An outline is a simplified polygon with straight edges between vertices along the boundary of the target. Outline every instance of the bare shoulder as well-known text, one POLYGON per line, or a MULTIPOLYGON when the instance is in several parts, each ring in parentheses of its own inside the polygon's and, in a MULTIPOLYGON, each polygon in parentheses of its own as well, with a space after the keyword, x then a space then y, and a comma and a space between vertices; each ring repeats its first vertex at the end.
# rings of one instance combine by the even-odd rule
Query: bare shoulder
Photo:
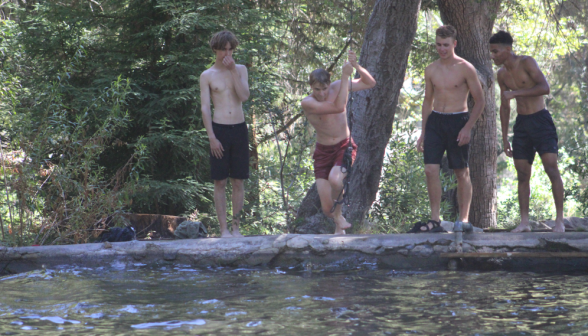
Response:
POLYGON ((303 109, 313 103, 316 102, 315 98, 310 95, 301 100, 301 104, 303 108, 303 109))
POLYGON ((497 71, 497 79, 500 83, 503 80, 504 76, 508 70, 503 66, 497 71))
POLYGON ((462 58, 459 58, 457 65, 461 70, 466 72, 467 73, 477 73, 477 71, 475 67, 469 62, 466 60, 462 58))
POLYGON ((247 72, 247 67, 244 65, 240 64, 236 64, 236 68, 240 71, 243 72, 247 72))
POLYGON ((337 80, 333 82, 332 82, 329 87, 330 90, 338 91, 338 88, 339 90, 341 84, 341 80, 337 80))
POLYGON ((210 77, 212 72, 213 72, 212 68, 210 68, 201 73, 200 78, 201 81, 206 80, 208 80, 210 77))
POLYGON ((538 68, 538 65, 536 61, 533 57, 524 55, 522 55, 520 60, 520 64, 526 69, 534 69, 538 68))
POLYGON ((439 60, 437 60, 429 64, 425 69, 425 75, 429 75, 435 71, 438 67, 439 63, 439 60))

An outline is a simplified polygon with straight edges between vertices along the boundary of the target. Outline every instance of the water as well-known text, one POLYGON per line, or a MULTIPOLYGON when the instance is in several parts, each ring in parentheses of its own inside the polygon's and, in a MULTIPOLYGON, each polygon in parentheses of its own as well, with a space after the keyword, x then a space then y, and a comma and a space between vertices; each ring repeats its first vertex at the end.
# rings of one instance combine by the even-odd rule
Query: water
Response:
POLYGON ((70 335, 75 334, 98 335, 230 335, 245 334, 268 335, 388 335, 406 334, 447 335, 521 335, 588 334, 588 275, 491 272, 484 273, 458 272, 406 272, 372 269, 337 272, 310 271, 291 269, 195 269, 185 265, 151 266, 139 264, 127 266, 123 264, 108 268, 63 268, 25 273, 0 278, 0 335, 70 335))

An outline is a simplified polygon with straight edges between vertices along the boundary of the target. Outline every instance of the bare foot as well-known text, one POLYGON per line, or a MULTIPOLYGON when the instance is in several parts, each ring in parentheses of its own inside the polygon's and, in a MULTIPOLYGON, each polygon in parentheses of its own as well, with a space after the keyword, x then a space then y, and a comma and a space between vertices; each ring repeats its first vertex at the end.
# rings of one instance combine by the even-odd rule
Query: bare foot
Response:
POLYGON ((222 232, 221 233, 221 238, 233 238, 233 236, 230 231, 226 230, 222 232))
POLYGON ((347 229, 351 227, 352 225, 346 221, 346 220, 343 216, 339 216, 339 218, 336 218, 334 219, 336 226, 335 234, 345 234, 345 229, 347 229))
POLYGON ((556 223, 552 230, 554 232, 561 232, 561 233, 565 232, 565 226, 562 219, 562 221, 556 221, 556 223))
POLYGON ((233 226, 232 235, 232 237, 238 238, 242 238, 244 237, 240 232, 238 227, 233 226))
POLYGON ((514 229, 509 232, 513 233, 530 232, 531 232, 531 226, 528 224, 530 223, 521 223, 514 229))

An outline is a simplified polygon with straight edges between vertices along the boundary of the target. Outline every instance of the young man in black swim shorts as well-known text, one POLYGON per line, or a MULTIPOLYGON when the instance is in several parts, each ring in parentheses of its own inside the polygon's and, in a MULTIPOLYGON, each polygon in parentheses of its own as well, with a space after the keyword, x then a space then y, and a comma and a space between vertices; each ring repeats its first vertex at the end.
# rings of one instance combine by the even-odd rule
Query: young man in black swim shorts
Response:
POLYGON ((457 195, 459 206, 459 222, 468 223, 469 211, 472 194, 472 188, 469 174, 468 161, 468 154, 472 128, 483 110, 485 105, 484 96, 475 68, 467 61, 455 55, 454 50, 457 44, 456 37, 457 33, 454 27, 448 25, 439 27, 436 32, 436 48, 440 58, 428 66, 425 71, 425 96, 422 107, 422 132, 417 142, 417 149, 424 153, 425 170, 431 210, 431 219, 426 223, 418 223, 408 232, 440 232, 444 231, 440 225, 440 206, 442 193, 440 178, 440 167, 443 155, 447 151, 449 168, 454 170, 457 178, 457 195), (467 102, 468 94, 471 94, 476 103, 469 114, 467 102))
POLYGON ((244 180, 249 178, 249 156, 248 133, 243 111, 241 104, 249 98, 249 91, 246 66, 235 63, 232 57, 233 52, 239 43, 234 34, 228 31, 223 31, 214 35, 210 41, 210 45, 216 56, 215 64, 200 75, 201 104, 203 120, 210 142, 211 177, 214 181, 214 200, 221 231, 221 237, 243 237, 239 231, 239 215, 242 209, 244 201, 244 180), (229 177, 231 177, 233 214, 232 227, 232 234, 227 227, 227 221, 225 187, 229 177), (214 116, 211 118, 211 98, 214 105, 214 116))
POLYGON ((550 89, 545 77, 532 57, 514 54, 512 50, 513 38, 508 32, 500 31, 490 38, 490 45, 491 57, 496 65, 502 65, 497 74, 497 79, 501 92, 500 116, 502 128, 504 151, 508 157, 513 157, 518 178, 518 193, 521 216, 520 225, 510 232, 526 232, 531 231, 528 215, 529 211, 530 181, 532 166, 536 151, 540 156, 545 170, 551 182, 556 211, 556 222, 553 232, 565 232, 563 221, 563 203, 564 195, 563 182, 557 165, 558 151, 558 136, 550 113, 546 110, 543 95, 549 94, 550 89), (516 101, 517 113, 512 148, 508 140, 508 132, 510 116, 510 101, 513 97, 516 101))

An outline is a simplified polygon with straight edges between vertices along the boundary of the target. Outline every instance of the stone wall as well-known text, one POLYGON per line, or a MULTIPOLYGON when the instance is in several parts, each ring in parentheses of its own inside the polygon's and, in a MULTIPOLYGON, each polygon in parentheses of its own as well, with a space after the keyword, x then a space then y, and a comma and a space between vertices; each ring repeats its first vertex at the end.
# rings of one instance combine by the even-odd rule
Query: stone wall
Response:
MULTIPOLYGON (((447 269, 448 265, 458 269, 565 270, 587 270, 588 258, 476 258, 466 259, 441 257, 442 253, 455 252, 454 234, 423 233, 417 234, 374 235, 349 235, 345 236, 288 234, 275 236, 260 236, 240 238, 209 238, 192 240, 158 241, 135 241, 129 242, 10 248, 0 248, 0 274, 14 273, 60 265, 74 265, 92 267, 138 263, 180 263, 203 267, 229 266, 234 267, 250 266, 273 267, 307 267, 325 269, 345 269, 361 267, 367 265, 393 269, 436 270, 447 269)), ((588 232, 583 232, 569 233, 493 233, 463 234, 463 252, 588 252, 588 232)))

